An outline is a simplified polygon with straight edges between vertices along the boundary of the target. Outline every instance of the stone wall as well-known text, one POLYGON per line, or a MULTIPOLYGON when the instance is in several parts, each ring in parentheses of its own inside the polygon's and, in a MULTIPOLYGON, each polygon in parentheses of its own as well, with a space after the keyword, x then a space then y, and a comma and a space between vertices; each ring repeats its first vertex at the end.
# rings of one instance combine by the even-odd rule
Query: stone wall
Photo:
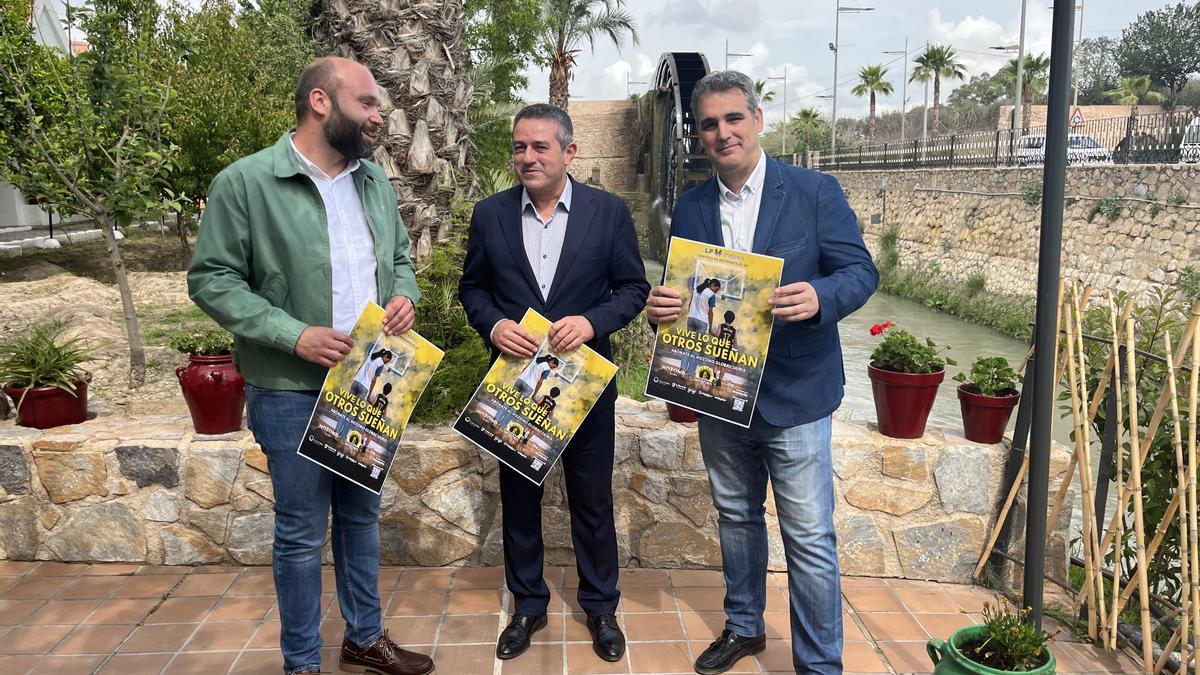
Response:
MULTIPOLYGON (((217 437, 195 435, 185 414, 136 417, 102 416, 81 425, 40 432, 2 423, 0 436, 0 559, 145 562, 151 564, 270 563, 273 526, 272 491, 264 456, 246 431, 217 437)), ((914 442, 885 438, 866 427, 838 421, 834 426, 836 517, 844 573, 967 582, 994 518, 1000 495, 1005 446, 980 446, 934 429, 914 442)), ((381 533, 384 563, 427 566, 502 564, 497 462, 446 428, 409 428, 384 488, 381 533)), ((620 563, 629 567, 717 567, 721 560, 712 505, 694 426, 667 422, 663 404, 619 400, 614 482, 620 563)), ((573 565, 568 517, 559 470, 548 479, 543 505, 547 563, 573 565)), ((767 501, 771 564, 779 570, 785 567, 772 498, 767 501)), ((1066 519, 1055 527, 1050 571, 1065 576, 1066 519)), ((1065 470, 1066 453, 1057 449, 1052 474, 1065 470)))
POLYGON ((637 121, 636 103, 628 100, 611 101, 571 101, 569 111, 574 128, 578 152, 569 171, 578 181, 591 182, 597 170, 599 178, 598 184, 608 191, 616 193, 634 191, 636 179, 632 144, 630 140, 633 136, 637 121))
MULTIPOLYGON (((942 275, 961 281, 976 273, 984 274, 988 291, 1031 297, 1036 290, 1041 203, 1030 205, 1022 198, 1022 189, 1040 190, 1042 171, 1039 167, 835 172, 862 224, 869 245, 878 253, 875 238, 884 227, 873 216, 899 227, 899 257, 902 267, 935 266, 942 275), (885 206, 883 179, 888 181, 885 206)), ((1063 226, 1063 277, 1079 279, 1100 288, 1121 289, 1145 296, 1158 286, 1175 284, 1180 268, 1200 259, 1200 165, 1171 165, 1072 166, 1067 170, 1065 212, 1063 226), (1115 220, 1096 210, 1106 197, 1120 211, 1115 220)))

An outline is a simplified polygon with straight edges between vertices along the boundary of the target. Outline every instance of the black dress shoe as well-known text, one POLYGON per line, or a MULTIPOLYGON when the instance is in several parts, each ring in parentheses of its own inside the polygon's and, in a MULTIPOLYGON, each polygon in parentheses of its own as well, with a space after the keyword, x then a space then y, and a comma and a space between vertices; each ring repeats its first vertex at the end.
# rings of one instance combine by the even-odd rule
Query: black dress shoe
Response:
POLYGON ((757 654, 763 652, 765 648, 765 634, 752 637, 741 637, 727 628, 697 659, 694 665, 695 672, 701 675, 716 675, 730 670, 736 662, 745 656, 757 654))
POLYGON ((594 652, 605 661, 612 662, 618 661, 623 657, 625 650, 625 638, 617 623, 614 615, 587 616, 587 625, 592 636, 594 652))
POLYGON ((497 643, 496 654, 499 659, 511 659, 525 652, 529 648, 533 633, 547 626, 547 614, 535 615, 524 615, 516 614, 500 635, 497 643))

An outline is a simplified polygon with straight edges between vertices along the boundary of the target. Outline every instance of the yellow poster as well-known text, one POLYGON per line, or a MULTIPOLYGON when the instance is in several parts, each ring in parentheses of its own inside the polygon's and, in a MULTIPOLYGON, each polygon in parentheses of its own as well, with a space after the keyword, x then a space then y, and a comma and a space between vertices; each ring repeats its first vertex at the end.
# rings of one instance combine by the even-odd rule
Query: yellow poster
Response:
POLYGON ((783 268, 783 259, 672 237, 665 272, 664 285, 681 293, 683 308, 675 322, 658 326, 645 394, 717 418, 749 428, 766 360, 774 320, 768 302, 779 285, 783 268))
POLYGON ((327 375, 298 453, 333 472, 378 494, 394 458, 399 441, 419 398, 443 357, 443 351, 412 330, 392 337, 383 332, 385 310, 377 304, 370 302, 360 315, 350 335, 355 346, 327 375))
POLYGON ((536 484, 541 484, 617 371, 617 366, 583 344, 570 352, 553 352, 549 346, 550 321, 530 308, 519 323, 539 340, 539 348, 533 357, 523 360, 503 354, 496 360, 455 424, 456 431, 536 484))

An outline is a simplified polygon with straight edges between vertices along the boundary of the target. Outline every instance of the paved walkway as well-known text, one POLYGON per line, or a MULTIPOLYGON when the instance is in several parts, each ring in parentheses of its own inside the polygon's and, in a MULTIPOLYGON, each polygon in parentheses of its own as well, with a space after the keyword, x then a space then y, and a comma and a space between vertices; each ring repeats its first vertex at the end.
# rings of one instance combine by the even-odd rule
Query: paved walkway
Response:
MULTIPOLYGON (((114 673, 121 675, 164 673, 280 673, 279 628, 270 569, 251 567, 168 567, 0 562, 0 673, 114 673)), ((552 592, 549 628, 537 634, 529 652, 509 662, 494 659, 494 640, 505 622, 509 602, 500 568, 388 568, 382 570, 380 584, 385 607, 385 625, 399 643, 434 656, 441 675, 512 673, 690 673, 693 659, 723 626, 721 578, 717 572, 633 569, 621 573, 623 596, 620 618, 630 642, 626 658, 613 665, 592 655, 588 633, 574 596, 575 571, 555 567, 547 572, 552 592)), ((924 648, 928 636, 948 636, 953 630, 980 619, 979 610, 993 595, 976 587, 849 576, 843 580, 846 673, 926 673, 933 670, 924 648)), ((785 574, 771 574, 767 606, 768 649, 755 659, 744 659, 736 673, 790 672, 785 574)), ((1111 655, 1061 637, 1055 647, 1060 673, 1137 672, 1134 661, 1123 655, 1111 655)), ((325 669, 336 673, 336 651, 344 625, 332 594, 325 594, 325 669)), ((332 588, 332 570, 325 571, 324 587, 332 588)))

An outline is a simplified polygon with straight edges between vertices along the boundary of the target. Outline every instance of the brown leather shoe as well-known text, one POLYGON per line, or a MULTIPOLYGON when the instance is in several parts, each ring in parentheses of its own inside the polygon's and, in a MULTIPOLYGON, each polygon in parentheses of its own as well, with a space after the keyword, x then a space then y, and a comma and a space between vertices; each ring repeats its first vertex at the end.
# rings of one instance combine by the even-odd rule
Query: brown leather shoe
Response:
POLYGON ((434 663, 430 657, 403 649, 391 641, 386 631, 379 639, 369 646, 362 647, 344 639, 340 654, 340 668, 345 671, 357 673, 374 673, 378 675, 427 675, 435 670, 434 663))

